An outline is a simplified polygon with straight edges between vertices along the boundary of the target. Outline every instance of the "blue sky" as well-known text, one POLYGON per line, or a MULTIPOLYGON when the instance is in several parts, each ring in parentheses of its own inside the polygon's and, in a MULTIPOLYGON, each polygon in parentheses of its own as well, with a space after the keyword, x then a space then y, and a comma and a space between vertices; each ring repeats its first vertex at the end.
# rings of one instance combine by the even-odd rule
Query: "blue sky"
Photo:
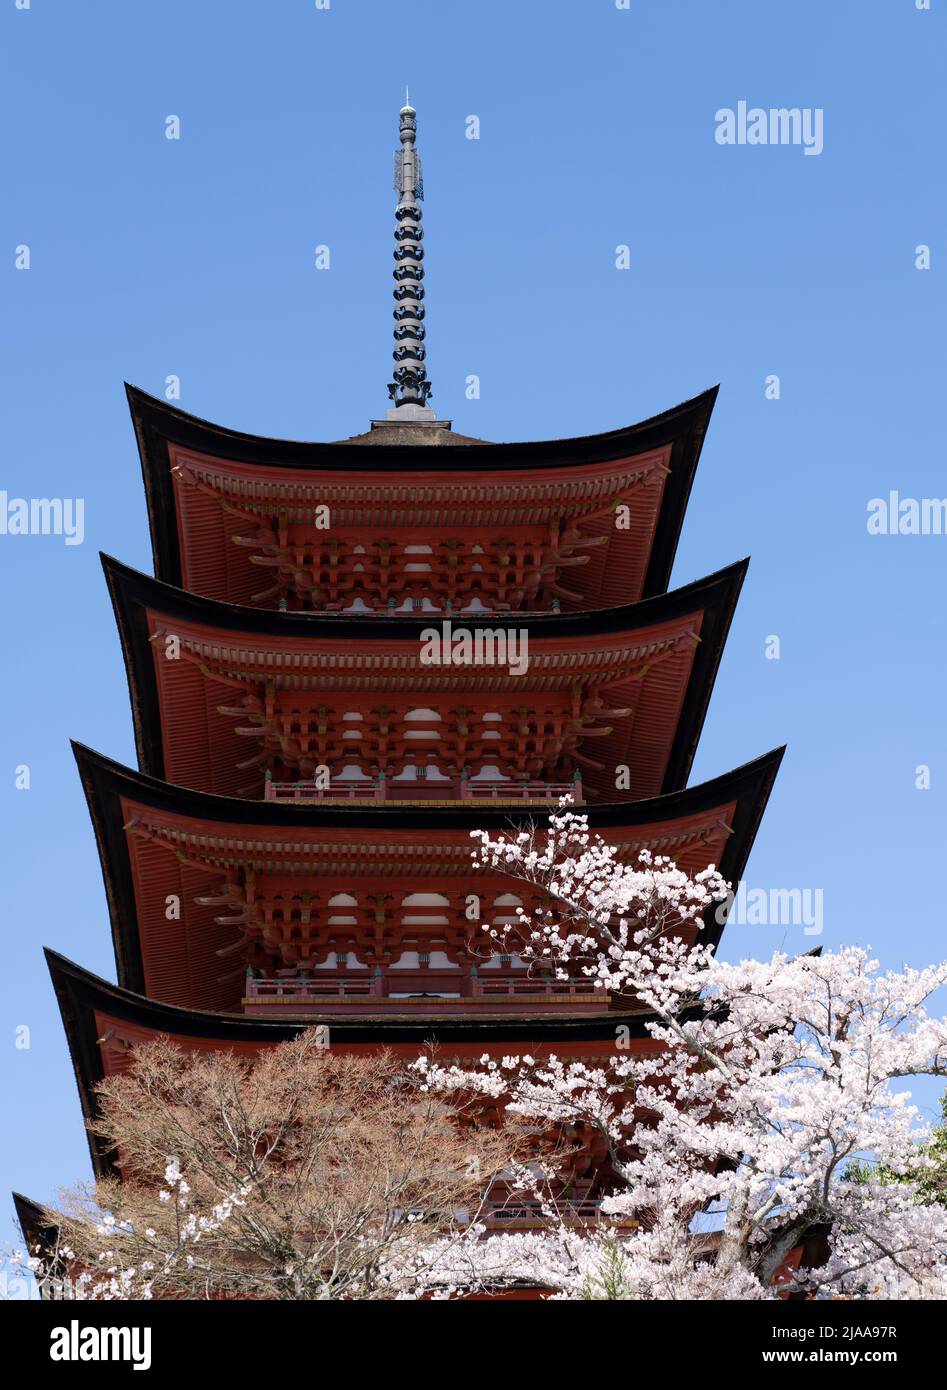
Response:
MULTIPOLYGON (((0 245, 3 452, 0 485, 11 496, 85 498, 85 543, 0 535, 6 669, 0 757, 6 908, 0 1063, 7 1131, 0 1155, 0 1203, 12 1186, 43 1200, 89 1171, 70 1059, 40 949, 45 944, 114 979, 106 906, 94 841, 68 744, 72 736, 130 764, 135 757, 123 666, 97 551, 151 569, 145 502, 122 380, 160 395, 169 373, 181 377, 183 409, 241 430, 297 439, 334 439, 358 432, 384 410, 390 366, 392 158, 405 82, 410 83, 425 170, 429 361, 436 408, 462 431, 496 441, 598 433, 649 416, 720 381, 721 391, 682 536, 673 582, 680 585, 748 554, 753 556, 691 780, 705 780, 786 741, 788 753, 748 869, 750 886, 823 889, 826 945, 870 941, 887 965, 922 964, 946 953, 940 894, 947 780, 944 623, 945 536, 869 536, 869 498, 947 496, 943 407, 945 211, 942 105, 945 6, 834 0, 629 0, 480 1, 477 5, 365 0, 188 3, 184 0, 34 0, 26 11, 7 0, 0 18, 5 166, 0 245), (822 108, 825 150, 811 158, 799 147, 718 145, 715 112, 748 105, 822 108), (331 270, 313 269, 315 245, 330 246, 331 270), (915 270, 916 245, 931 245, 932 269, 915 270), (467 375, 481 376, 481 400, 464 399, 467 375), (30 270, 14 269, 14 247, 30 246, 30 270), (15 790, 15 767, 29 764, 30 790, 15 790), (165 139, 166 116, 181 118, 181 140, 165 139), (780 376, 781 399, 764 398, 767 375, 780 376), (914 787, 919 764, 931 767, 930 790, 914 787), (630 270, 614 268, 619 244, 630 246, 630 270), (480 140, 464 138, 467 116, 480 117, 480 140), (780 660, 765 659, 767 636, 781 638, 780 660)), ((728 957, 812 947, 800 928, 731 927, 723 940, 728 957)), ((917 1088, 928 1111, 938 1091, 917 1088)))

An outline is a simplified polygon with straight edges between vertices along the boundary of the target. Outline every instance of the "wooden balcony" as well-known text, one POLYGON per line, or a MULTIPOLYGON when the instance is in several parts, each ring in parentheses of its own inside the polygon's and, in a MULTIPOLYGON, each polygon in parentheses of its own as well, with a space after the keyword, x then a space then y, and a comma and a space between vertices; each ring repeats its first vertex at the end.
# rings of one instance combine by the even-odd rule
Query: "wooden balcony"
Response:
MULTIPOLYGON (((572 1229, 580 1229, 594 1225, 603 1219, 601 1198, 554 1196, 544 1201, 511 1195, 497 1200, 486 1199, 482 1208, 477 1213, 477 1219, 484 1224, 489 1232, 501 1230, 536 1230, 560 1223, 572 1229)), ((404 1215, 431 1225, 457 1228, 469 1225, 473 1215, 469 1209, 457 1208, 448 1213, 427 1211, 421 1207, 405 1210, 404 1215)), ((636 1218, 607 1216, 606 1220, 610 1229, 634 1229, 638 1224, 636 1218)))
MULTIPOLYGON (((521 1200, 511 1197, 501 1202, 488 1202, 482 1218, 489 1229, 527 1230, 550 1226, 550 1212, 553 1222, 560 1221, 568 1227, 582 1227, 596 1223, 602 1218, 601 1199, 557 1197, 545 1205, 534 1199, 521 1200)), ((634 1228, 637 1223, 633 1218, 618 1218, 608 1217, 609 1225, 625 1229, 634 1228)))
POLYGON ((576 805, 583 802, 581 775, 577 772, 571 781, 558 783, 531 781, 476 780, 467 778, 402 781, 380 777, 357 781, 334 778, 324 787, 312 782, 278 782, 266 777, 265 799, 283 804, 335 804, 351 802, 397 804, 427 802, 446 804, 476 802, 511 804, 557 805, 561 798, 569 796, 576 805))
POLYGON ((268 1017, 360 1013, 388 1015, 400 1013, 433 1015, 472 1014, 542 1014, 567 1009, 570 1014, 607 1012, 610 998, 587 978, 573 978, 565 981, 499 973, 493 979, 490 972, 473 975, 460 970, 390 970, 386 975, 364 972, 313 971, 307 974, 288 972, 269 978, 247 977, 243 1009, 247 1015, 268 1017))

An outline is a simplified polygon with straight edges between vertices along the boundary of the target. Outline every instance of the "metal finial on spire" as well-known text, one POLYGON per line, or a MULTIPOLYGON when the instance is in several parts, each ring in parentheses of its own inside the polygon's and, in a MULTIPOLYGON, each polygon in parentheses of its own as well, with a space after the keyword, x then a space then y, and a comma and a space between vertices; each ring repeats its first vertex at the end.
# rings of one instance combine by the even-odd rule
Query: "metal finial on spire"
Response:
POLYGON ((426 405, 432 390, 425 368, 423 287, 421 283, 424 277, 420 200, 424 199, 421 161, 416 149, 416 112, 410 105, 406 86, 406 102, 400 113, 400 148, 394 155, 394 187, 400 196, 396 210, 394 290, 395 347, 393 355, 396 365, 388 391, 395 408, 388 412, 388 419, 435 419, 435 412, 426 405))

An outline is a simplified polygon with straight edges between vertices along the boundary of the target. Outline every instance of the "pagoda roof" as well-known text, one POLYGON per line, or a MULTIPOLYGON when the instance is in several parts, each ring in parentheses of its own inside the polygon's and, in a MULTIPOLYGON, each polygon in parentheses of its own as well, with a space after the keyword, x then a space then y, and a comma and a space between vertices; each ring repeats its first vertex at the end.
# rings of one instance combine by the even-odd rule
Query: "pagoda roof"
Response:
MULTIPOLYGON (((39 1247, 41 1258, 55 1248, 58 1228, 55 1222, 51 1221, 43 1205, 14 1190, 12 1195, 17 1221, 30 1255, 39 1247)), ((48 1297, 41 1286, 41 1297, 48 1297)))
MULTIPOLYGON (((102 1079, 124 1070, 131 1047, 164 1036, 188 1051, 227 1051, 250 1058, 266 1047, 287 1041, 319 1023, 319 1019, 273 1020, 210 1012, 163 1003, 104 980, 48 948, 45 952, 68 1042, 85 1121, 95 1118, 95 1088, 102 1079)), ((476 1061, 488 1047, 495 1052, 596 1059, 614 1053, 616 1029, 626 1028, 638 1051, 658 1053, 661 1046, 647 1034, 650 1013, 614 1011, 595 1015, 558 1015, 548 1018, 454 1016, 435 1020, 425 1017, 372 1018, 334 1017, 327 1019, 334 1048, 354 1052, 376 1052, 381 1046, 406 1059, 418 1056, 434 1042, 443 1058, 476 1061)), ((93 1167, 98 1178, 114 1172, 114 1153, 96 1135, 88 1135, 93 1167)), ((24 1207, 24 1215, 29 1221, 33 1214, 24 1207)))
POLYGON ((220 714, 220 706, 241 682, 250 690, 269 680, 286 692, 314 692, 332 698, 342 692, 409 692, 421 707, 438 691, 461 694, 509 692, 536 699, 534 692, 566 690, 577 683, 606 693, 607 703, 630 713, 601 721, 612 731, 595 741, 594 754, 610 771, 598 788, 594 772, 588 784, 604 796, 614 787, 614 767, 630 768, 628 799, 676 790, 686 784, 747 564, 746 559, 672 592, 630 605, 571 614, 407 614, 401 617, 264 610, 198 597, 102 556, 124 652, 140 768, 150 775, 233 795, 247 776, 238 767, 248 742, 233 731, 239 720, 220 714), (439 629, 448 620, 454 632, 511 629, 528 634, 530 667, 519 676, 495 666, 432 666, 421 664, 422 632, 439 629), (155 638, 171 633, 180 640, 182 661, 156 658, 155 638))
MULTIPOLYGON (((344 806, 297 805, 223 797, 173 786, 125 767, 81 745, 73 745, 97 839, 109 907, 119 981, 123 986, 182 1004, 223 1009, 236 1008, 241 985, 221 982, 218 951, 231 947, 234 929, 216 923, 214 907, 192 906, 195 898, 240 866, 251 866, 258 879, 267 874, 284 882, 412 880, 415 890, 447 882, 462 883, 462 875, 472 874, 470 833, 477 829, 498 833, 536 824, 536 813, 469 803, 434 808, 386 806, 357 802, 344 806), (166 899, 173 894, 187 907, 172 927, 166 916, 166 899)), ((718 778, 674 794, 637 802, 583 807, 590 829, 629 854, 646 847, 675 859, 690 873, 714 863, 731 883, 740 879, 782 757, 781 748, 718 778)), ((723 928, 710 913, 701 938, 716 942, 723 928)))
POLYGON ((718 388, 632 426, 576 438, 512 443, 477 442, 448 429, 383 423, 366 434, 337 442, 295 442, 242 433, 203 420, 128 385, 127 395, 138 442, 149 513, 156 576, 165 581, 220 598, 247 600, 259 576, 229 542, 233 533, 219 502, 270 514, 289 509, 299 512, 316 503, 328 505, 340 524, 431 527, 512 526, 569 517, 592 518, 634 488, 644 487, 631 530, 615 530, 613 518, 596 523, 609 545, 594 557, 581 583, 602 588, 604 603, 628 601, 662 592, 667 587, 690 489, 718 388), (184 476, 198 486, 185 489, 184 476))

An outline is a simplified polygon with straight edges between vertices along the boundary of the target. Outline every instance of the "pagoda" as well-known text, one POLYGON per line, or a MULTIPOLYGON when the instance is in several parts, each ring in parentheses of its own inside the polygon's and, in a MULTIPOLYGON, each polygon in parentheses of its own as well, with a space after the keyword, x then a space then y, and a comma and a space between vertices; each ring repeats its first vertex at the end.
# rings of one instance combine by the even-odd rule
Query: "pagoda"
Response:
MULTIPOLYGON (((497 949, 489 932, 541 904, 521 883, 473 867, 471 832, 538 825, 568 796, 596 832, 629 858, 648 848, 693 874, 714 863, 730 882, 740 879, 782 755, 780 749, 701 785, 686 785, 747 562, 669 592, 672 564, 716 389, 636 425, 580 438, 497 444, 459 434, 428 405, 421 168, 413 107, 404 106, 395 161, 394 370, 388 411, 365 432, 335 443, 299 443, 235 433, 129 387, 153 542, 154 578, 102 557, 126 664, 139 767, 134 771, 80 745, 75 750, 101 857, 116 959, 117 985, 47 951, 86 1118, 94 1114, 96 1082, 123 1069, 135 1044, 165 1034, 189 1050, 229 1049, 248 1056, 318 1024, 338 1048, 414 1057, 433 1041, 443 1059, 526 1052, 592 1060, 613 1052, 618 1028, 640 1052, 656 1050, 644 1012, 577 979, 558 980, 497 949)), ((576 1152, 575 1176, 593 1207, 608 1180, 594 1152, 576 1152)), ((116 1156, 91 1138, 94 1171, 110 1172, 116 1156)), ((708 915, 699 939, 716 943, 722 926, 708 915)), ((20 1198, 21 1219, 35 1224, 35 1208, 20 1198)))

